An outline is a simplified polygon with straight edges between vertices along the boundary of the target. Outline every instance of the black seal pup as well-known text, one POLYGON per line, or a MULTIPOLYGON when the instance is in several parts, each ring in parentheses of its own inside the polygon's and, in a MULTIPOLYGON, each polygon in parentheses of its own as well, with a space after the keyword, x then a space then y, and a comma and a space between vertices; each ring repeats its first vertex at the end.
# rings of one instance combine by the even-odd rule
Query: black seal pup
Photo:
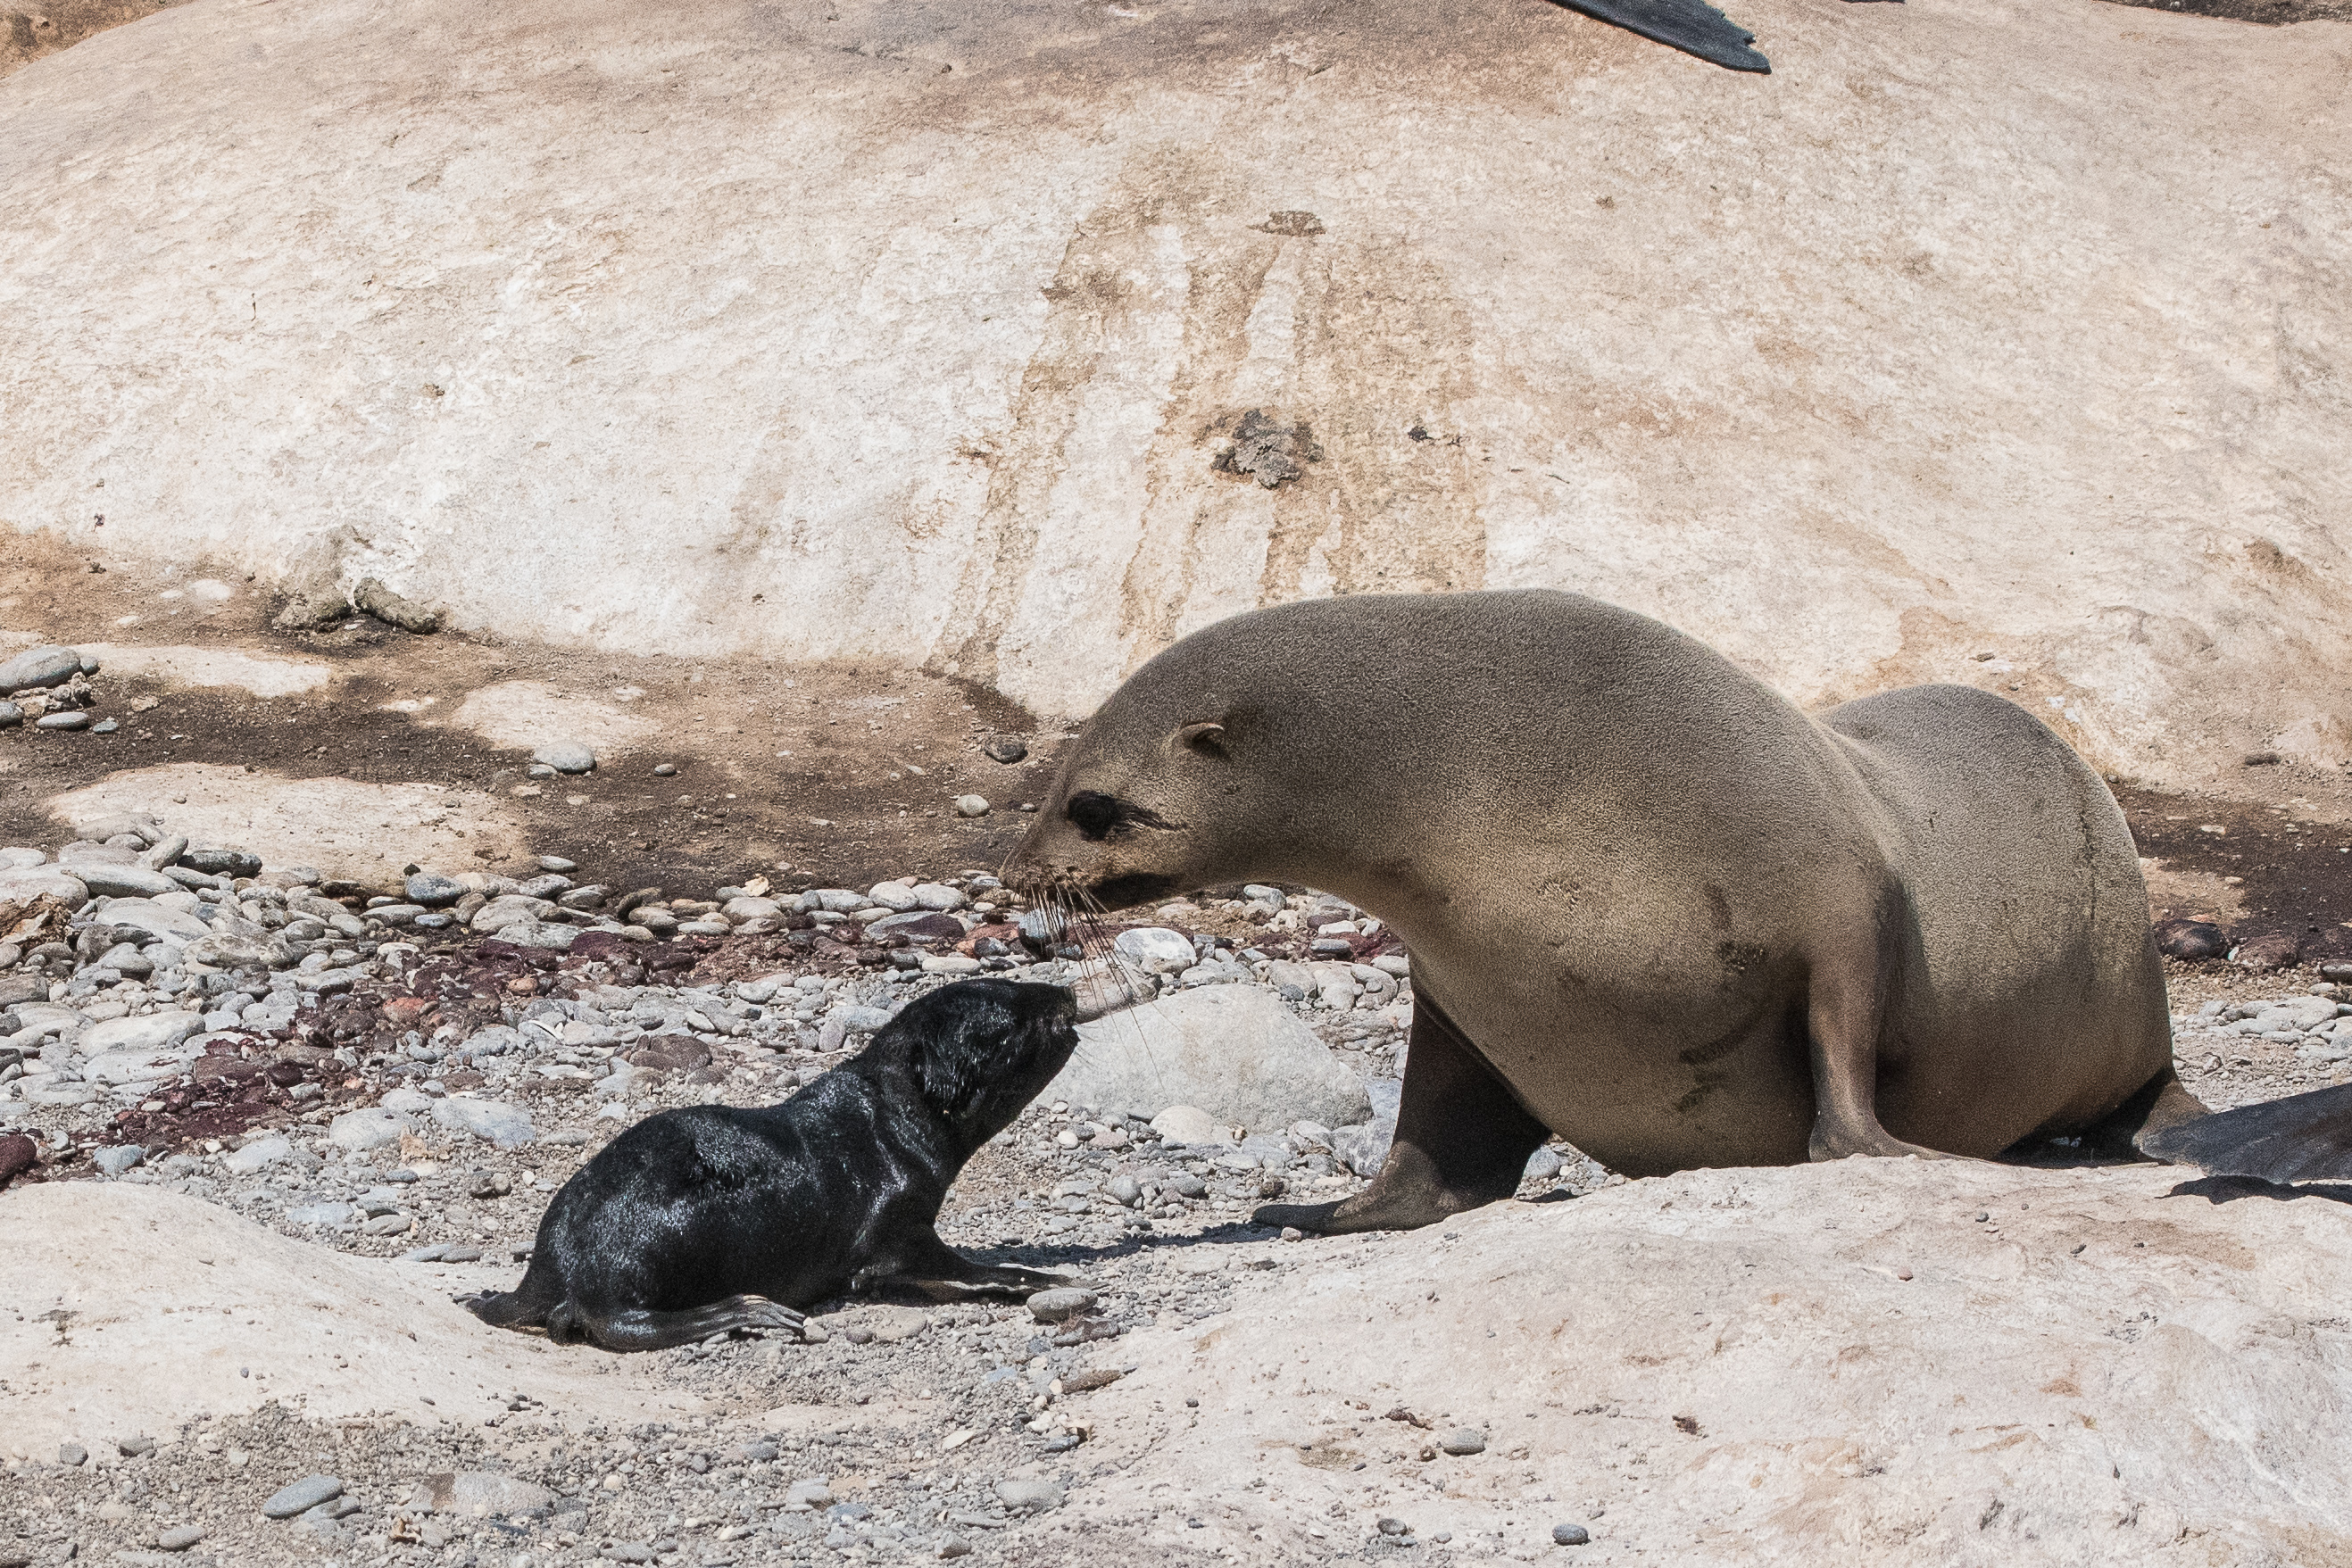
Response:
POLYGON ((486 1322, 619 1351, 665 1349, 733 1329, 799 1329, 803 1308, 840 1293, 903 1288, 939 1299, 1033 1291, 1068 1282, 1057 1275, 971 1263, 940 1240, 934 1222, 947 1191, 971 1156, 1038 1094, 1073 1054, 1076 1005, 1064 988, 976 978, 946 987, 912 1001, 856 1056, 781 1105, 754 1109, 706 1106, 657 1113, 618 1136, 563 1185, 542 1217, 531 1261, 516 1291, 458 1299, 486 1322))
POLYGON ((1527 1156, 1552 1132, 1627 1175, 1869 1155, 1994 1155, 2034 1134, 2138 1136, 2203 1113, 2174 1077, 2164 981, 2133 840, 2105 785, 2059 737, 2015 704, 1968 686, 1918 685, 1806 715, 1720 654, 1651 619, 1572 593, 1498 591, 1334 599, 1268 607, 1180 640, 1129 677, 1087 722, 1003 879, 1035 898, 1118 908, 1223 882, 1288 881, 1333 891, 1383 919, 1410 946, 1417 997, 1395 1144, 1373 1184, 1340 1204, 1261 1209, 1259 1222, 1326 1231, 1412 1228, 1513 1193, 1527 1156))

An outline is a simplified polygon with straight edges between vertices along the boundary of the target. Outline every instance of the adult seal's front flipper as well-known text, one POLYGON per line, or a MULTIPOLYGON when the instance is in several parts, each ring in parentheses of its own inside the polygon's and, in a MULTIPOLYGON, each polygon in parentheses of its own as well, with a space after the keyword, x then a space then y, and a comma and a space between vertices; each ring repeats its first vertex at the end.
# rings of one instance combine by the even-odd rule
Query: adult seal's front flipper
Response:
POLYGON ((1565 6, 1730 69, 1769 74, 1769 59, 1748 47, 1755 36, 1704 0, 1555 0, 1565 6))
POLYGON ((2352 1083, 2216 1113, 2145 1135, 2138 1141, 2141 1151, 2168 1162, 2198 1166, 2210 1175, 2245 1176, 2275 1183, 2352 1179, 2352 1083))

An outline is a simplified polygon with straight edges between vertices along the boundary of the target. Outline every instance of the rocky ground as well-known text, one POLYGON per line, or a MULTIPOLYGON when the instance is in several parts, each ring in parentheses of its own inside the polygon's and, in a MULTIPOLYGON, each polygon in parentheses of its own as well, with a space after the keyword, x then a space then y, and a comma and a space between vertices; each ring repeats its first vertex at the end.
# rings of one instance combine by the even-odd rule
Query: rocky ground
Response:
MULTIPOLYGON (((1412 1004, 1409 964, 1374 919, 1313 893, 1255 887, 1160 908, 1149 924, 1091 934, 1177 1009, 1211 988, 1291 1015, 1362 1099, 1299 1079, 1307 1109, 1368 1105, 1370 1118, 1338 1127, 1277 1110, 1083 1103, 1066 1085, 1115 1082, 1126 1016, 1096 1023, 1072 1072, 970 1166, 942 1217, 946 1238, 974 1254, 1075 1272, 1092 1296, 1081 1305, 836 1304, 804 1343, 736 1339, 642 1359, 704 1412, 686 1420, 588 1419, 497 1389, 487 1410, 316 1422, 272 1397, 163 1432, 77 1432, 54 1448, 14 1448, 0 1563, 184 1550, 221 1561, 549 1562, 594 1558, 691 1563, 972 1554, 1014 1561, 1055 1544, 1051 1515, 1097 1476, 1087 1396, 1135 1370, 1128 1333, 1217 1318, 1237 1281, 1313 1254, 1245 1225, 1268 1196, 1339 1196, 1378 1165, 1412 1004), (825 1420, 882 1400, 930 1403, 925 1433, 825 1420)), ((517 876, 420 868, 383 891, 331 881, 228 847, 191 844, 164 820, 96 821, 63 846, 1 851, 0 1166, 17 1183, 111 1181, 201 1198, 313 1247, 394 1260, 451 1291, 511 1282, 546 1197, 615 1131, 665 1105, 772 1103, 825 1071, 913 994, 975 972, 1069 982, 1104 966, 982 873, 853 888, 787 888, 762 877, 699 894, 619 889, 552 855, 517 876)), ((2188 1082, 2217 1107, 2343 1081, 2352 1051, 2352 1004, 2330 979, 2211 964, 2174 967, 2175 1027, 2188 1082)), ((1540 1203, 1613 1181, 1568 1148, 1538 1154, 1522 1197, 1540 1203)), ((1213 1102, 1223 1053, 1256 1047, 1189 1037, 1154 1066, 1213 1102)), ((1402 1437, 1429 1457, 1483 1437, 1432 1431, 1402 1437)), ((1591 1527, 1567 1515, 1528 1528, 1527 1543, 1591 1527)), ((1326 1535, 1318 1552, 1363 1549, 1326 1535)))
MULTIPOLYGON (((669 1104, 772 1103, 827 1070, 914 994, 977 972, 1066 983, 1106 967, 983 874, 788 892, 758 879, 698 898, 609 888, 551 855, 524 878, 419 870, 384 893, 324 880, 309 868, 266 868, 238 848, 191 846, 163 821, 95 821, 58 851, 1 850, 0 1166, 19 1183, 95 1180, 155 1186, 223 1206, 292 1238, 426 1270, 472 1264, 509 1283, 547 1197, 614 1132, 669 1104)), ((1378 1166, 1411 1004, 1409 966, 1376 922, 1324 896, 1255 886, 1232 898, 1166 906, 1154 925, 1088 934, 1180 1012, 1185 993, 1223 987, 1291 1015, 1343 1087, 1303 1080, 1297 1109, 1360 1116, 1338 1128, 1254 1105, 1255 1127, 1191 1104, 1042 1102, 971 1163, 948 1204, 942 1234, 971 1252, 1081 1273, 1095 1299, 1073 1316, 1006 1307, 844 1306, 802 1343, 719 1343, 658 1358, 666 1375, 723 1409, 863 1404, 889 1391, 946 1391, 966 1436, 930 1454, 831 1443, 824 1433, 715 1445, 664 1426, 572 1431, 560 1413, 524 1406, 432 1431, 398 1418, 320 1434, 278 1406, 160 1435, 153 1452, 120 1453, 119 1434, 88 1433, 60 1452, 16 1452, 17 1552, 47 1562, 70 1547, 144 1549, 205 1531, 209 1552, 436 1553, 447 1542, 698 1563, 842 1551, 994 1553, 1086 1470, 1083 1394, 1121 1375, 1118 1337, 1134 1323, 1185 1322, 1217 1312, 1229 1281, 1223 1252, 1192 1260, 1189 1242, 1239 1236, 1252 1207, 1284 1193, 1339 1197, 1378 1166), (263 1526, 244 1490, 323 1441, 341 1490, 291 1525, 263 1526), (520 1479, 485 1519, 429 1517, 391 1477, 490 1469, 520 1479), (1051 1458, 1052 1486, 1006 1474, 1051 1458)), ((1096 1026, 1065 1082, 1105 1082, 1131 1037, 1118 1016, 1096 1026)), ((1262 1039, 1193 1041, 1154 1074, 1189 1073, 1215 1105, 1219 1055, 1262 1039)), ((1549 1191, 1564 1157, 1543 1153, 1529 1179, 1549 1191)), ((1609 1179, 1580 1160, 1572 1179, 1609 1179)))
MULTIPOLYGON (((1443 1395, 1392 1424, 1360 1401, 1322 1419, 1339 1437, 1297 1448, 1313 1475, 1383 1467, 1325 1524, 1267 1534, 1232 1510, 1262 1477, 1238 1475, 1139 1514, 1127 1491, 1203 1414, 1164 1387, 1272 1286, 1334 1283, 1346 1244, 1284 1240, 1245 1224, 1268 1196, 1337 1197, 1357 1186, 1384 1152, 1412 1003, 1409 960, 1377 920, 1305 888, 1229 887, 1085 933, 1055 927, 990 876, 1063 737, 949 683, 841 670, 739 675, 582 662, 411 631, 371 616, 289 636, 283 653, 255 654, 237 589, 100 582, 125 619, 182 615, 188 642, 163 649, 44 645, 9 655, 0 746, 0 1181, 15 1194, 97 1184, 252 1222, 308 1256, 373 1260, 437 1312, 450 1293, 511 1284, 547 1197, 614 1132, 672 1104, 772 1103, 845 1058, 908 997, 973 973, 1066 982, 1141 974, 1160 1005, 1093 1023, 1073 1068, 963 1174, 941 1227, 965 1250, 1082 1276, 1086 1305, 835 1303, 806 1342, 733 1340, 632 1360, 604 1398, 512 1375, 458 1410, 418 1396, 321 1416, 291 1349, 240 1348, 235 1394, 135 1431, 81 1422, 43 1393, 38 1349, 0 1380, 45 1417, 0 1435, 0 1566, 103 1553, 217 1561, 744 1563, 954 1556, 1052 1562, 1093 1549, 1070 1533, 1095 1495, 1128 1511, 1116 1539, 1142 1560, 1420 1552, 1432 1561, 1540 1554, 1592 1531, 1591 1556, 1617 1561, 1593 1497, 1527 1479, 1522 1507, 1460 1538, 1393 1499, 1466 1499, 1445 1467, 1476 1458, 1484 1430, 1445 1427, 1443 1395), (1106 1423, 1089 1406, 1129 1375, 1149 1392, 1106 1423)), ((2217 1108, 2344 1081, 2352 1052, 2352 992, 2329 910, 2352 892, 2339 785, 2251 758, 2248 777, 2278 797, 2228 805, 2121 792, 2149 855, 2155 915, 2221 956, 2170 966, 2183 1076, 2217 1108)), ((1624 1185, 1559 1146, 1530 1163, 1525 1204, 1624 1185)), ((64 1297, 13 1301, 16 1328, 75 1343, 64 1297)))

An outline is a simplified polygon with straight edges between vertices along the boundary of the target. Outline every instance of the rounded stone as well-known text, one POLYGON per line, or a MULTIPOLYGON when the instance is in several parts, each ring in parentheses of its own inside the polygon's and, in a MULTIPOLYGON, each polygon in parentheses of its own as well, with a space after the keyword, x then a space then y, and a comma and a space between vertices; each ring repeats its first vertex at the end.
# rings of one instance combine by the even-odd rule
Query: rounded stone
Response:
POLYGON ((1183 1145, 1202 1145, 1225 1142, 1225 1128, 1208 1113, 1196 1106, 1186 1104, 1167 1107, 1151 1119, 1150 1124, 1166 1143, 1183 1145))
POLYGON ((944 913, 964 907, 971 901, 961 891, 943 883, 927 883, 915 885, 911 891, 917 904, 924 910, 944 913))
POLYGON ((46 714, 36 721, 36 727, 41 730, 68 731, 85 729, 90 724, 89 713, 78 710, 68 710, 59 712, 46 714))
POLYGON ((1011 765, 1024 761, 1028 757, 1028 748, 1022 737, 1007 735, 991 737, 982 747, 983 754, 1001 764, 1011 765))
POLYGON ((1486 1446, 1486 1436, 1482 1430, 1467 1427, 1459 1427, 1447 1432, 1439 1439, 1438 1446, 1446 1454, 1455 1456, 1468 1456, 1482 1453, 1486 1446))
POLYGON ((1047 1323, 1060 1322, 1079 1315, 1094 1306, 1097 1299, 1093 1291, 1075 1287, 1059 1287, 1037 1292, 1027 1298, 1026 1304, 1035 1321, 1047 1323))
POLYGON ((0 701, 0 730, 17 727, 24 721, 24 711, 21 706, 10 702, 0 701))
POLYGON ((1040 1479, 1006 1479, 996 1483, 994 1490, 997 1496, 1009 1511, 1042 1512, 1059 1508, 1064 1499, 1063 1488, 1052 1481, 1040 1479))
POLYGON ((574 741, 551 743, 538 747, 532 754, 532 761, 553 768, 557 772, 566 774, 583 774, 592 771, 597 764, 593 750, 585 744, 574 741))
POLYGON ((175 1552, 188 1550, 206 1538, 206 1531, 200 1526, 186 1524, 173 1527, 162 1531, 157 1540, 157 1545, 162 1551, 175 1552))
POLYGON ((268 1519, 279 1520, 291 1518, 322 1503, 331 1501, 341 1495, 344 1483, 337 1477, 314 1473, 282 1488, 263 1503, 261 1511, 268 1519))
POLYGON ((1591 1540, 1590 1532, 1584 1526, 1573 1523, 1559 1523, 1552 1528, 1551 1538, 1556 1544, 1565 1546, 1587 1545, 1591 1540))
POLYGON ((396 1144, 403 1134, 415 1131, 409 1117, 377 1106, 350 1111, 335 1117, 329 1124, 327 1135, 331 1144, 349 1151, 362 1151, 396 1144))
POLYGON ((436 908, 455 904, 465 895, 467 889, 454 879, 434 873, 421 872, 406 877, 404 889, 409 903, 429 908, 436 908))
POLYGON ((989 814, 991 808, 990 802, 983 797, 974 794, 966 794, 957 797, 955 803, 955 809, 960 816, 970 819, 983 817, 989 814))
POLYGON ((576 862, 561 856, 550 854, 541 854, 535 857, 535 862, 542 872, 552 873, 569 873, 578 869, 576 862))
POLYGON ((82 659, 77 649, 58 645, 47 645, 30 649, 0 663, 0 692, 14 692, 29 688, 44 688, 58 685, 82 671, 82 659))

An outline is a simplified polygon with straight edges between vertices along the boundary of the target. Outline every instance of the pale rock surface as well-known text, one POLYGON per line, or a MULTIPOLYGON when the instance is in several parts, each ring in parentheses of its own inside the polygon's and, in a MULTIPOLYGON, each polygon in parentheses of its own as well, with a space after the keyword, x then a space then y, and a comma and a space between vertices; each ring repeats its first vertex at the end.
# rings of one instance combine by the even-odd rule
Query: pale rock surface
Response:
POLYGON ((116 898, 108 903, 97 915, 105 924, 133 927, 150 932, 158 937, 184 943, 204 937, 210 929, 204 921, 193 914, 144 898, 116 898))
POLYGON ((1154 1116, 1173 1105, 1192 1105, 1227 1124, 1277 1130, 1303 1118, 1332 1126, 1363 1121, 1371 1112, 1363 1086, 1318 1039, 1271 994, 1253 987, 1229 986, 1190 990, 1131 1007, 1079 1026, 1080 1045, 1041 1098, 1154 1116))
POLYGON ((1412 1233, 1246 1249, 1294 1268, 1242 1279, 1227 1315, 1122 1341, 1138 1372, 1090 1398, 1100 1482, 1072 1495, 1073 1529, 1129 1525, 1196 1552, 1277 1563, 1311 1550, 1310 1529, 1353 1548, 1388 1514, 1470 1552, 1554 1556, 1553 1524, 1588 1522, 1595 1543, 1574 1561, 1737 1566, 1759 1563, 2019 1565, 2336 1561, 2352 1550, 2352 1485, 2337 1438, 2352 1411, 2352 1362, 2338 1307, 2352 1286, 2352 1209, 2322 1197, 2210 1203, 2175 1170, 2034 1171, 1980 1163, 1856 1160, 1789 1169, 1704 1171, 1618 1186, 1570 1202, 1496 1205, 1412 1233), (1457 1426, 1485 1433, 1483 1454, 1419 1462, 1413 1452, 1457 1426), (1200 1531, 1156 1500, 1196 1495, 1200 1531), (1400 1406, 1431 1424, 1429 1433, 1383 1416, 1400 1406))
POLYGON ((359 1152, 396 1144, 403 1134, 415 1131, 415 1124, 407 1115, 382 1107, 364 1107, 338 1114, 329 1124, 327 1136, 333 1145, 347 1151, 359 1152))
POLYGON ((1181 932, 1162 927, 1132 927, 1119 932, 1112 943, 1116 951, 1154 974, 1178 971, 1194 965, 1199 960, 1191 939, 1181 932))
POLYGON ((83 645, 82 652, 100 657, 107 674, 142 676, 173 687, 237 689, 257 697, 275 698, 313 693, 331 682, 333 668, 324 660, 263 654, 237 649, 188 646, 98 643, 83 645))
POLYGON ((235 845, 258 854, 270 866, 308 865, 328 876, 398 886, 404 863, 469 864, 478 848, 502 859, 522 854, 528 839, 520 820, 494 797, 477 789, 423 783, 375 784, 333 777, 294 779, 223 764, 181 763, 116 772, 99 784, 47 798, 44 808, 61 824, 130 811, 158 817, 199 845, 235 845))
POLYGON ((566 691, 544 682, 518 679, 474 690, 441 722, 469 730, 497 744, 522 750, 558 745, 585 747, 598 753, 619 753, 660 733, 657 719, 614 702, 566 691))
POLYGON ((1042 713, 1079 714, 1174 636, 1258 603, 1364 590, 1567 585, 1663 616, 1809 703, 1913 680, 1964 679, 2017 697, 2109 769, 2179 785, 2218 777, 2259 746, 2331 764, 2352 757, 2337 585, 2352 491, 2340 345, 2352 338, 2350 24, 2269 27, 2081 1, 1747 2, 1775 74, 1729 74, 1568 11, 1472 1, 936 7, 861 0, 812 14, 703 0, 651 16, 623 0, 194 2, 44 58, 0 83, 0 190, 45 193, 0 213, 0 407, 39 410, 42 437, 0 448, 0 525, 207 570, 333 591, 374 576, 467 629, 668 657, 884 658, 990 684, 1042 713), (1219 451, 1255 410, 1297 476, 1234 471, 1219 451))
POLYGON ((528 1113, 519 1107, 508 1103, 454 1095, 432 1102, 431 1113, 436 1123, 506 1149, 531 1144, 537 1134, 528 1113))
POLYGON ((543 1342, 486 1328, 448 1299, 459 1291, 510 1284, 512 1269, 493 1264, 429 1268, 350 1256, 285 1238, 196 1198, 121 1183, 60 1182, 17 1188, 1 1197, 0 1299, 39 1309, 0 1316, 0 1363, 12 1370, 0 1393, 0 1452, 54 1455, 58 1443, 133 1432, 173 1433, 201 1410, 222 1416, 250 1411, 273 1399, 295 1405, 312 1419, 395 1413, 421 1425, 487 1412, 486 1385, 615 1420, 673 1419, 699 1408, 691 1397, 660 1386, 625 1360, 547 1354, 543 1342), (47 1315, 58 1309, 72 1314, 63 1336, 47 1315))
POLYGON ((81 1072, 87 1082, 111 1086, 138 1082, 152 1082, 184 1072, 203 1051, 161 1047, 150 1049, 112 1050, 94 1056, 82 1064, 81 1072))

